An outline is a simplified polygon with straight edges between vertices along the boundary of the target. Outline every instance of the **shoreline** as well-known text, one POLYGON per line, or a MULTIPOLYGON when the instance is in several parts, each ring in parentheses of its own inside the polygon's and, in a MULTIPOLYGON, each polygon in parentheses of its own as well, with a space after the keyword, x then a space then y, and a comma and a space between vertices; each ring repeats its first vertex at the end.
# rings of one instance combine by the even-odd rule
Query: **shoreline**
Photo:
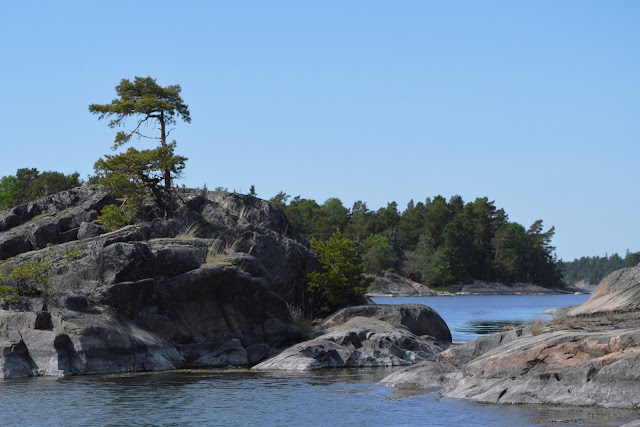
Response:
POLYGON ((535 292, 531 293, 525 292, 500 293, 484 292, 445 292, 436 292, 432 295, 423 295, 407 293, 378 293, 372 292, 364 294, 365 297, 374 298, 413 298, 436 297, 476 296, 532 296, 555 295, 586 295, 591 294, 591 292, 583 291, 578 291, 572 292, 568 291, 564 292, 554 290, 554 292, 545 292, 547 293, 535 292))

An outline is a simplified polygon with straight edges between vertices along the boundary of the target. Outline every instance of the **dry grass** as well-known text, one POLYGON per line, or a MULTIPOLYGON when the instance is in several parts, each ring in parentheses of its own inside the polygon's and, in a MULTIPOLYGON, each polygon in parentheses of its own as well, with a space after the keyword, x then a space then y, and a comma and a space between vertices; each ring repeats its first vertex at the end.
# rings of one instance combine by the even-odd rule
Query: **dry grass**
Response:
POLYGON ((226 260, 227 256, 237 252, 240 247, 241 247, 242 243, 242 239, 235 239, 234 241, 226 243, 220 240, 216 240, 210 245, 206 256, 205 263, 214 265, 219 264, 229 264, 226 260))
POLYGON ((238 206, 233 205, 230 203, 226 203, 223 207, 237 217, 238 221, 254 225, 260 227, 266 227, 270 222, 269 218, 260 219, 259 215, 253 214, 253 209, 243 204, 238 210, 238 206))
POLYGON ((183 232, 176 235, 176 238, 186 239, 190 239, 197 238, 201 230, 201 228, 198 224, 194 223, 192 223, 187 226, 183 232))
POLYGON ((558 329, 573 329, 577 327, 580 322, 579 319, 573 316, 568 316, 566 312, 567 311, 563 311, 553 318, 552 325, 558 329))
POLYGON ((308 339, 310 335, 313 330, 313 319, 309 316, 305 314, 304 310, 300 307, 292 305, 287 304, 295 325, 301 330, 305 338, 308 339))
POLYGON ((545 328, 546 324, 545 322, 539 319, 535 319, 531 326, 531 335, 536 336, 540 335, 545 332, 545 328))
POLYGON ((237 212, 237 216, 239 221, 248 222, 250 222, 249 213, 249 211, 246 206, 242 206, 242 208, 237 212))
POLYGON ((608 321, 612 322, 616 322, 618 320, 618 316, 616 312, 614 311, 608 311, 604 313, 608 321))

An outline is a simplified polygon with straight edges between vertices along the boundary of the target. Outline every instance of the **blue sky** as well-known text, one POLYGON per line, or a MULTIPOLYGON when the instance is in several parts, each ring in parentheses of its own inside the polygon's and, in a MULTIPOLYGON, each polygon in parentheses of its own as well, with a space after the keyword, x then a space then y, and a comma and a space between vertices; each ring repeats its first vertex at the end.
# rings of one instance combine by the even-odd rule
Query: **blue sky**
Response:
MULTIPOLYGON (((370 1, 273 1, 219 2, 209 1, 11 2, 4 5, 0 20, 0 115, 2 119, 0 175, 12 174, 20 166, 88 175, 99 156, 109 153, 115 131, 87 111, 90 103, 110 103, 120 79, 151 75, 162 85, 179 84, 192 115, 192 124, 179 123, 171 136, 178 140, 178 153, 189 157, 183 183, 189 186, 227 187, 244 193, 254 184, 260 197, 269 198, 281 191, 321 201, 338 196, 348 208, 358 199, 374 210, 395 200, 402 209, 410 199, 460 194, 466 202, 486 195, 526 228, 538 218, 557 229, 554 241, 560 259, 640 250, 640 25, 640 1, 518 1, 388 2, 370 1)), ((146 141, 133 142, 139 148, 150 147, 146 141)))

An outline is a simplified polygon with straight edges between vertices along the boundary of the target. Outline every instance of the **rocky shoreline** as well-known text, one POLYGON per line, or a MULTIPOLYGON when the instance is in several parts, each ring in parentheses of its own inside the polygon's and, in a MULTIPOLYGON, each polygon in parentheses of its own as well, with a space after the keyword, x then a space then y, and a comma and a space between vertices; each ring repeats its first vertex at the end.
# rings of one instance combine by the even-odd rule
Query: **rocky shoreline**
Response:
POLYGON ((450 286, 449 290, 443 291, 434 290, 422 284, 402 276, 390 272, 386 272, 380 276, 375 276, 375 291, 366 294, 370 297, 415 297, 483 295, 542 295, 575 294, 590 293, 591 289, 581 287, 547 288, 531 284, 523 283, 515 283, 510 286, 500 283, 496 283, 477 281, 470 284, 454 285, 450 286))
POLYGON ((373 305, 349 307, 343 309, 326 319, 315 331, 315 338, 295 345, 276 356, 252 367, 257 370, 308 370, 345 367, 377 367, 408 366, 427 359, 449 347, 452 342, 451 332, 444 321, 432 308, 419 304, 379 306, 373 305))
MULTIPOLYGON (((640 408, 640 266, 616 272, 604 279, 588 301, 577 307, 556 311, 555 320, 546 323, 538 321, 528 326, 494 334, 458 345, 441 345, 432 356, 425 351, 418 357, 407 357, 398 344, 394 351, 402 356, 403 364, 388 358, 388 352, 377 354, 376 362, 372 363, 369 348, 379 348, 379 330, 373 328, 381 309, 400 312, 409 308, 403 305, 353 308, 337 313, 339 327, 333 327, 331 317, 323 323, 324 335, 297 345, 258 365, 254 369, 300 370, 354 366, 406 366, 386 377, 381 383, 400 395, 438 392, 443 396, 496 404, 545 404, 575 406, 595 406, 636 410, 640 408)), ((435 342, 439 327, 424 327, 411 345, 426 338, 435 342)), ((389 316, 383 332, 404 327, 397 316, 389 316)))
POLYGON ((439 391, 443 396, 475 400, 483 403, 516 404, 554 404, 579 406, 592 405, 614 408, 640 408, 640 313, 637 308, 640 297, 640 266, 618 271, 604 279, 588 301, 582 305, 558 315, 555 321, 545 324, 535 323, 531 326, 485 337, 444 351, 426 361, 391 374, 381 382, 401 393, 423 393, 439 391))
POLYGON ((253 197, 227 193, 183 196, 183 204, 172 219, 159 218, 108 233, 95 221, 101 208, 116 201, 101 187, 79 187, 0 213, 0 267, 6 272, 18 265, 48 265, 49 285, 39 284, 28 292, 42 296, 23 297, 4 304, 0 316, 0 378, 49 375, 68 375, 162 370, 205 366, 252 365, 302 340, 302 333, 294 324, 288 306, 304 298, 303 277, 317 265, 305 239, 295 233, 284 215, 270 203, 253 197))
MULTIPOLYGON (((173 219, 157 218, 108 233, 95 221, 101 208, 116 202, 106 189, 82 186, 0 213, 0 267, 4 272, 24 263, 46 263, 51 280, 30 291, 33 295, 4 303, 0 312, 0 378, 130 372, 217 366, 245 366, 260 370, 304 370, 349 367, 395 366, 401 368, 381 382, 401 394, 439 392, 444 396, 502 404, 597 405, 614 408, 640 409, 640 266, 621 270, 606 277, 582 306, 556 313, 555 321, 512 330, 453 346, 448 326, 437 313, 425 305, 363 306, 345 308, 318 325, 306 342, 289 309, 305 301, 304 277, 318 265, 307 241, 296 233, 282 212, 270 203, 253 197, 229 193, 185 194, 173 219)), ((432 295, 432 290, 404 278, 388 276, 376 282, 379 289, 412 289, 409 296, 432 295)), ((507 292, 500 284, 475 283, 461 288, 458 294, 471 295, 507 292)), ((545 289, 517 283, 507 291, 518 294, 549 293, 545 289)))

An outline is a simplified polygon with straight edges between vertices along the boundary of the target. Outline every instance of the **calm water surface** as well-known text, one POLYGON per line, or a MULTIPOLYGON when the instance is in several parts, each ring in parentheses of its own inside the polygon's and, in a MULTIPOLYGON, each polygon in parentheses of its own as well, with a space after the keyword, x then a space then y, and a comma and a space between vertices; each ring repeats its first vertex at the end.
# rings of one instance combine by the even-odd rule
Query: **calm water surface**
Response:
MULTIPOLYGON (((47 426, 160 425, 164 426, 205 425, 237 426, 246 425, 342 425, 374 426, 407 425, 440 426, 555 426, 560 424, 588 426, 617 425, 637 418, 638 412, 597 409, 536 406, 511 406, 483 405, 461 400, 441 398, 437 394, 400 398, 376 383, 392 371, 388 369, 348 369, 306 373, 261 373, 244 370, 228 370, 200 370, 143 374, 9 380, 0 382, 0 407, 4 411, 0 425, 30 425, 47 426)), ((459 339, 473 336, 473 322, 522 321, 531 320, 551 307, 578 303, 568 296, 542 297, 483 297, 430 298, 426 303, 440 312, 459 339), (504 316, 498 315, 492 307, 496 307, 504 316)), ((423 298, 407 299, 394 298, 391 302, 425 302, 423 298)))
POLYGON ((543 313, 548 309, 578 305, 586 301, 590 295, 569 295, 505 295, 469 296, 441 297, 376 297, 371 299, 378 304, 392 304, 419 303, 427 305, 437 311, 450 328, 454 341, 469 340, 498 331, 502 331, 507 327, 529 322, 537 318, 550 321, 551 317, 543 313))
POLYGON ((356 370, 346 369, 303 374, 267 374, 241 370, 206 370, 141 374, 124 376, 92 376, 51 379, 47 378, 5 381, 0 384, 0 403, 3 409, 3 425, 34 426, 58 426, 79 425, 84 426, 149 425, 172 426, 194 425, 219 426, 272 425, 391 426, 399 425, 446 426, 512 426, 555 425, 559 422, 589 426, 618 425, 633 418, 634 413, 600 410, 555 408, 551 407, 482 405, 460 400, 441 398, 436 394, 404 398, 396 398, 385 388, 375 383, 392 371, 382 369, 356 370))

